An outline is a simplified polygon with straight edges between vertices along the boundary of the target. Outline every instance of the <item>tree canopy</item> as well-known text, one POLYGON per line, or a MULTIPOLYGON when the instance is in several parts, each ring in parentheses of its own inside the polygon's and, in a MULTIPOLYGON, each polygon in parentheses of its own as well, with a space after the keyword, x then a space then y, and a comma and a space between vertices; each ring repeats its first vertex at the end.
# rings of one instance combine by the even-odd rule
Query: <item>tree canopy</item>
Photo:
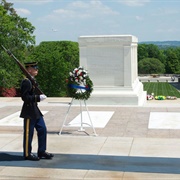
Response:
POLYGON ((180 58, 177 56, 180 54, 180 50, 178 53, 177 49, 175 50, 170 48, 168 49, 167 49, 165 53, 166 55, 166 63, 167 61, 166 72, 169 74, 179 74, 180 72, 180 58))
MULTIPOLYGON (((28 22, 26 18, 22 18, 18 15, 17 14, 14 8, 12 3, 9 3, 4 0, 0 0, 0 25, 1 23, 0 30, 0 41, 1 45, 2 45, 11 51, 17 58, 17 59, 21 58, 21 62, 24 62, 26 57, 26 51, 27 51, 29 47, 33 46, 35 43, 35 36, 33 36, 33 33, 35 29, 34 25, 33 27, 30 22, 28 22)), ((6 52, 0 47, 0 87, 4 87, 6 88, 19 86, 19 81, 21 76, 22 78, 22 73, 19 68, 16 64, 13 59, 8 56, 6 52)))
POLYGON ((51 42, 41 42, 39 46, 35 47, 34 51, 30 54, 29 59, 33 60, 38 62, 39 69, 39 73, 37 77, 38 82, 40 82, 41 89, 45 92, 47 96, 55 97, 62 96, 67 96, 67 91, 66 93, 67 88, 66 79, 68 78, 69 74, 70 71, 79 66, 79 51, 78 44, 77 42, 65 41, 55 41, 51 42))
POLYGON ((179 74, 180 72, 180 48, 173 48, 169 47, 165 49, 162 49, 157 46, 158 45, 150 44, 139 44, 138 47, 138 72, 141 74, 143 72, 143 74, 149 74, 149 70, 152 69, 150 70, 154 69, 155 67, 153 68, 153 64, 151 58, 153 58, 157 59, 164 65, 165 71, 163 69, 163 71, 159 69, 161 71, 156 71, 157 74, 161 74, 162 72, 166 74, 179 74), (146 58, 146 65, 149 66, 151 65, 151 67, 144 67, 144 70, 142 68, 142 66, 145 62, 140 62, 146 58), (148 64, 147 61, 150 60, 150 61, 148 64), (147 68, 147 71, 144 71, 146 70, 147 68))
POLYGON ((139 60, 138 66, 139 68, 138 69, 140 74, 163 74, 165 71, 165 67, 163 63, 159 60, 155 58, 146 58, 142 59, 140 62, 139 60))

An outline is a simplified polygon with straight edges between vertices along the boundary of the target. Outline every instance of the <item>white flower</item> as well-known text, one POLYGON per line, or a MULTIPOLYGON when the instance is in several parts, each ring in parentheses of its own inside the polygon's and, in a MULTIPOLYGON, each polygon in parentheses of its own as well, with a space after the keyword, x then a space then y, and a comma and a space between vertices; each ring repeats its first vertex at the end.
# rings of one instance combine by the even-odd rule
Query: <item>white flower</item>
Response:
POLYGON ((82 71, 83 70, 79 70, 77 73, 77 75, 80 75, 82 71))
POLYGON ((76 67, 73 71, 74 75, 78 69, 76 67))
POLYGON ((85 70, 82 71, 87 74, 87 71, 85 70))

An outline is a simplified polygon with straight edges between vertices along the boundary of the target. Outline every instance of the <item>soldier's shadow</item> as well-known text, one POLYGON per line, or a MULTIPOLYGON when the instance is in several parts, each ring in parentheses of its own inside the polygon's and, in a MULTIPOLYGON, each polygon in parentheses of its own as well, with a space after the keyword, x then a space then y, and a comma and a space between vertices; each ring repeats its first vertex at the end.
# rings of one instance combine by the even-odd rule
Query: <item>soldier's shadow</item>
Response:
POLYGON ((16 154, 12 154, 4 152, 0 152, 0 161, 20 161, 24 160, 23 156, 21 155, 16 154))

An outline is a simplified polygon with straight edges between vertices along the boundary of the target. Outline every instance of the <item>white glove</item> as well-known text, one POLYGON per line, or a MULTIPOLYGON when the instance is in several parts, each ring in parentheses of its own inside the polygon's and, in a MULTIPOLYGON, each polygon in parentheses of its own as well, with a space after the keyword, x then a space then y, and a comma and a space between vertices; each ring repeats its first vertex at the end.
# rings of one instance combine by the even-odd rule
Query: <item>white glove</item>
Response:
POLYGON ((46 99, 47 97, 45 94, 41 94, 40 97, 40 101, 42 101, 46 99))

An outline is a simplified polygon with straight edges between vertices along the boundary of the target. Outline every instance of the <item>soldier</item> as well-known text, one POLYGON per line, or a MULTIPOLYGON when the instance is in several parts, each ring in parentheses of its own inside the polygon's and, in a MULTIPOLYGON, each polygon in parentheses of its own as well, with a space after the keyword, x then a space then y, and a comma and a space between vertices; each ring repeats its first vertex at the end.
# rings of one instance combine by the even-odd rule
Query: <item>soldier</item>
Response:
MULTIPOLYGON (((37 102, 43 101, 46 97, 44 94, 38 95, 35 92, 35 86, 34 88, 31 82, 28 78, 26 78, 22 81, 21 86, 21 97, 24 102, 23 105, 21 112, 20 117, 24 118, 24 130, 23 145, 24 159, 27 160, 39 161, 42 158, 47 159, 51 159, 54 155, 50 153, 46 152, 46 143, 47 131, 43 116, 40 110, 39 110, 37 102), (32 143, 34 131, 34 127, 36 129, 38 138, 38 145, 37 156, 31 152, 32 148, 32 143)), ((31 62, 33 63, 25 63, 26 70, 27 70, 30 75, 34 78, 38 73, 38 67, 36 62, 31 62)))

